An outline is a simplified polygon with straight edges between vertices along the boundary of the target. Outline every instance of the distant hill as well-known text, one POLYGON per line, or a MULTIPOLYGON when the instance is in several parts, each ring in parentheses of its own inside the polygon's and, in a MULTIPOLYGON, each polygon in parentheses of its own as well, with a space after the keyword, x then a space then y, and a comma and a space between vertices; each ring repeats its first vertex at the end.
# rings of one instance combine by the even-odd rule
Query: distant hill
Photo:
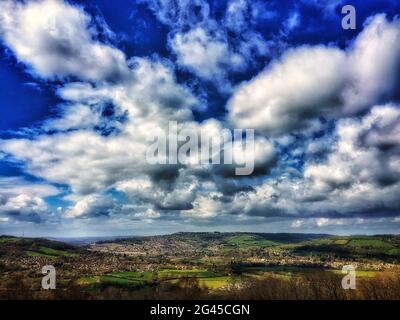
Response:
POLYGON ((198 252, 202 250, 207 254, 214 250, 219 250, 223 252, 237 252, 237 250, 248 250, 272 248, 280 252, 284 251, 299 256, 307 256, 334 257, 350 259, 357 258, 376 259, 384 261, 396 261, 400 259, 400 236, 396 235, 380 235, 368 236, 364 235, 350 236, 339 236, 323 234, 281 233, 217 232, 180 232, 168 235, 141 237, 117 239, 112 241, 98 242, 104 246, 109 246, 110 250, 116 250, 115 244, 122 246, 122 250, 126 250, 123 246, 136 246, 134 250, 139 250, 147 251, 157 247, 159 251, 168 254, 177 254, 180 252, 198 252))
MULTIPOLYGON (((173 234, 152 236, 134 237, 124 237, 112 240, 111 242, 127 242, 131 241, 135 242, 140 241, 147 241, 153 239, 176 240, 185 241, 187 240, 192 241, 194 240, 204 242, 216 241, 219 242, 227 242, 236 237, 242 237, 246 242, 245 238, 248 237, 256 241, 260 241, 264 240, 279 243, 295 243, 331 237, 331 235, 325 234, 313 234, 291 233, 264 233, 242 232, 178 232, 173 234)), ((101 242, 105 243, 111 241, 106 240, 101 242)))
POLYGON ((154 236, 134 237, 114 237, 73 238, 63 239, 64 242, 40 238, 22 238, 10 236, 0 236, 0 255, 21 255, 51 257, 70 257, 85 253, 88 248, 101 248, 102 252, 118 253, 118 248, 122 253, 127 250, 124 246, 130 246, 128 250, 147 252, 155 248, 160 252, 170 255, 177 255, 184 252, 193 254, 202 250, 207 254, 216 250, 223 252, 233 252, 239 250, 248 250, 273 248, 280 251, 290 252, 297 256, 334 256, 344 258, 353 258, 358 257, 371 258, 386 261, 400 260, 400 236, 396 235, 352 236, 337 236, 324 234, 276 233, 222 232, 179 232, 174 234, 154 236))
POLYGON ((40 238, 25 238, 10 236, 2 235, 0 238, 0 256, 5 255, 10 255, 17 256, 26 255, 34 257, 68 257, 75 256, 81 253, 82 250, 72 245, 62 242, 40 238))
MULTIPOLYGON (((127 238, 123 236, 97 236, 99 237, 93 236, 95 237, 50 237, 47 239, 62 242, 77 246, 83 246, 95 243, 107 241, 113 241, 124 238, 127 238)), ((136 237, 127 237, 129 238, 138 238, 136 237)))

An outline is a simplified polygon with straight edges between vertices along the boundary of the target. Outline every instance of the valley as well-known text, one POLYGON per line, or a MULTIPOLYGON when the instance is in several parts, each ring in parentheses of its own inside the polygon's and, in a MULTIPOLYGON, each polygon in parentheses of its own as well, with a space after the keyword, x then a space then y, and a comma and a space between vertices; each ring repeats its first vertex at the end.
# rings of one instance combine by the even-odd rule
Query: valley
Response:
MULTIPOLYGON (((362 236, 335 236, 320 234, 282 234, 205 232, 203 233, 177 233, 169 235, 125 238, 97 241, 87 244, 73 245, 53 240, 4 236, 0 236, 0 266, 1 274, 0 297, 7 298, 9 294, 16 294, 15 287, 25 288, 25 292, 21 296, 28 294, 35 298, 56 298, 60 293, 63 297, 76 296, 84 298, 107 298, 107 292, 116 291, 125 298, 144 299, 157 297, 166 298, 174 296, 185 299, 188 289, 196 291, 190 297, 209 297, 222 298, 234 295, 240 296, 242 291, 258 285, 263 282, 280 282, 285 285, 316 277, 322 281, 336 281, 335 286, 340 286, 341 270, 344 265, 354 265, 361 283, 383 278, 389 277, 392 284, 400 285, 392 277, 399 279, 400 245, 400 237, 392 235, 362 236), (44 292, 40 287, 41 272, 42 265, 54 265, 57 271, 57 289, 52 292, 44 292)), ((345 292, 346 297, 351 293, 345 292)))

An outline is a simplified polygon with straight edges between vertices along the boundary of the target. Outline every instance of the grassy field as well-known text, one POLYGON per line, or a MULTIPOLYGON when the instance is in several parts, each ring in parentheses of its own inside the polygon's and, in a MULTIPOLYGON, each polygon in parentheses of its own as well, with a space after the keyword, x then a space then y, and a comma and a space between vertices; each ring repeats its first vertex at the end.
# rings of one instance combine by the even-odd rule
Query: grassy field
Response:
POLYGON ((351 247, 355 247, 368 248, 381 250, 386 252, 387 251, 395 248, 392 244, 380 239, 351 239, 347 245, 351 247))
POLYGON ((57 257, 53 255, 49 255, 44 253, 32 251, 28 250, 26 253, 28 256, 33 257, 43 257, 53 259, 57 258, 57 257))
POLYGON ((347 245, 349 241, 349 239, 337 239, 333 241, 334 244, 341 245, 347 245))
MULTIPOLYGON (((363 278, 366 277, 372 278, 376 276, 376 275, 380 273, 379 271, 360 270, 359 270, 356 270, 356 276, 359 277, 363 278)), ((326 271, 334 273, 336 274, 343 275, 342 270, 328 270, 326 271)))
POLYGON ((270 247, 276 245, 276 243, 270 240, 268 240, 260 239, 251 235, 240 235, 236 236, 233 236, 229 238, 228 237, 227 244, 236 246, 241 247, 248 247, 253 246, 262 247, 270 247))
POLYGON ((181 270, 170 269, 166 269, 158 272, 158 277, 162 279, 172 279, 186 277, 190 277, 203 278, 215 276, 216 274, 206 270, 201 269, 181 270))
POLYGON ((109 285, 130 286, 128 287, 137 286, 142 286, 149 285, 153 280, 156 281, 175 283, 176 284, 181 278, 196 278, 201 286, 211 289, 217 289, 228 286, 231 283, 239 281, 241 277, 234 277, 211 272, 206 270, 200 270, 196 269, 190 270, 184 270, 166 269, 155 272, 133 272, 129 271, 125 272, 115 272, 110 274, 94 276, 87 276, 79 279, 78 283, 83 285, 90 286, 102 284, 109 285))
POLYGON ((212 277, 199 279, 199 284, 208 288, 212 290, 220 289, 220 288, 229 286, 232 283, 239 280, 235 278, 228 276, 223 276, 221 277, 212 277))
POLYGON ((34 250, 28 250, 27 253, 28 256, 37 257, 55 258, 58 257, 73 257, 78 256, 78 254, 69 252, 65 250, 60 250, 52 248, 41 246, 39 248, 33 251, 34 250))
MULTIPOLYGON (((309 273, 311 273, 316 270, 311 268, 276 266, 272 267, 246 267, 241 270, 241 275, 224 275, 201 269, 182 270, 174 269, 166 269, 155 272, 134 272, 136 271, 116 272, 104 275, 81 277, 78 283, 86 286, 101 285, 110 285, 132 287, 139 287, 149 285, 154 281, 174 284, 178 284, 180 279, 187 278, 195 278, 201 287, 205 287, 211 290, 216 290, 227 287, 232 284, 236 284, 253 278, 261 279, 272 275, 284 279, 288 279, 309 273)), ((377 272, 361 270, 356 272, 358 277, 374 277, 377 272)), ((341 270, 326 270, 326 272, 341 274, 341 270)))
POLYGON ((88 276, 80 278, 78 281, 79 284, 91 287, 98 285, 112 285, 121 286, 134 287, 143 286, 149 283, 149 281, 143 277, 139 277, 135 278, 129 275, 125 276, 121 276, 122 271, 117 274, 119 275, 113 274, 109 274, 97 276, 88 276))
MULTIPOLYGON (((219 249, 224 254, 216 257, 201 257, 184 260, 194 263, 213 265, 228 265, 232 262, 229 254, 231 250, 244 250, 252 248, 259 248, 266 251, 285 253, 287 251, 297 253, 311 254, 315 256, 327 254, 333 254, 355 257, 363 254, 374 255, 400 256, 400 249, 390 237, 336 236, 329 236, 324 238, 308 239, 294 243, 284 243, 281 238, 276 241, 265 239, 261 236, 256 234, 238 234, 226 237, 224 241, 219 244, 219 249)), ((253 265, 240 264, 236 266, 230 266, 234 269, 229 272, 214 272, 204 267, 188 269, 164 269, 154 272, 118 272, 87 279, 86 283, 91 284, 96 283, 129 286, 145 286, 155 282, 177 284, 184 278, 195 278, 201 287, 216 290, 225 288, 232 284, 254 279, 262 280, 271 276, 282 280, 288 280, 305 276, 312 276, 316 271, 342 275, 342 271, 338 270, 296 266, 283 266, 253 265)), ((366 278, 371 278, 380 273, 379 271, 357 270, 357 277, 366 278)), ((177 257, 176 261, 181 261, 177 257)))
POLYGON ((22 239, 18 238, 10 237, 9 237, 4 236, 0 237, 0 243, 13 243, 18 242, 22 239))
MULTIPOLYGON (((10 278, 10 267, 6 264, 14 264, 16 259, 20 259, 22 265, 26 270, 27 284, 39 270, 35 269, 39 258, 49 259, 48 264, 57 264, 62 271, 60 275, 60 286, 76 288, 88 296, 93 295, 107 296, 116 292, 123 297, 159 296, 163 298, 175 297, 180 292, 189 295, 203 293, 202 297, 224 295, 246 289, 246 297, 260 297, 259 293, 273 295, 277 285, 284 293, 278 297, 290 297, 294 286, 310 286, 303 292, 305 296, 314 290, 310 283, 314 281, 322 281, 321 290, 325 290, 324 297, 330 297, 328 288, 334 280, 344 277, 340 266, 355 263, 357 267, 356 272, 360 285, 372 283, 386 289, 392 280, 391 267, 398 265, 400 256, 400 237, 391 235, 363 236, 297 235, 249 233, 228 233, 184 234, 125 241, 135 246, 133 252, 145 252, 145 255, 114 254, 113 259, 101 260, 112 255, 119 242, 113 243, 110 247, 106 257, 103 252, 87 251, 87 247, 78 247, 50 240, 29 238, 20 239, 8 236, 0 237, 0 266, 5 272, 4 279, 10 278), (154 246, 160 246, 161 250, 148 250, 154 246), (25 268, 27 261, 31 263, 32 269, 25 268), (380 283, 386 278, 384 286, 380 283), (272 285, 269 289, 264 285, 272 285)), ((375 294, 366 286, 365 294, 375 294)), ((23 273, 21 269, 14 273, 16 277, 23 273)), ((35 275, 34 283, 39 283, 35 275)))
POLYGON ((390 237, 380 236, 372 236, 368 237, 364 236, 349 236, 347 237, 331 237, 302 242, 294 244, 276 246, 276 248, 282 250, 287 250, 304 255, 319 255, 323 254, 328 255, 336 255, 342 257, 352 257, 358 259, 362 257, 381 259, 386 259, 386 261, 395 261, 391 258, 400 258, 400 252, 399 243, 394 239, 390 237))

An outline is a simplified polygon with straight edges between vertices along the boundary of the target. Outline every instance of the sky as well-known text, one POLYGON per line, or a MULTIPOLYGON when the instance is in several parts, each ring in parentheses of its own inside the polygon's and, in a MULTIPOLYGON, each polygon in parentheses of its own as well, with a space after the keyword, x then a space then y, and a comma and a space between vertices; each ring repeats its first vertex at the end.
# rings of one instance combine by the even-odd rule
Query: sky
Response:
POLYGON ((344 234, 367 234, 400 233, 400 2, 396 0, 264 0, 207 1, 203 0, 93 0, 2 0, 0 4, 0 234, 67 237, 162 234, 183 231, 303 232, 344 234), (150 136, 167 134, 169 121, 214 138, 224 130, 255 129, 255 148, 249 155, 235 149, 233 158, 249 157, 255 161, 255 170, 250 176, 238 176, 233 169, 236 165, 200 165, 189 161, 181 164, 152 164, 145 160, 150 136), (356 11, 356 29, 342 29, 343 5, 353 5, 356 11))

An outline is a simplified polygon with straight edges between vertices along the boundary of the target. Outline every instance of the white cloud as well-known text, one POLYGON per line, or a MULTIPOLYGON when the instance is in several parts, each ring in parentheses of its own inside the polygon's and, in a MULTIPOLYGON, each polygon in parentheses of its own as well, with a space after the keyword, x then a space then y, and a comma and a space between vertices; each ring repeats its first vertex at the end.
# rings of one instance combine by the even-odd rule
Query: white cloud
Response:
POLYGON ((151 219, 156 219, 160 217, 161 216, 159 212, 158 212, 153 209, 147 209, 146 211, 135 214, 135 217, 143 218, 153 220, 151 219))
POLYGON ((240 32, 246 29, 248 25, 250 16, 251 15, 250 10, 250 6, 247 0, 231 0, 227 3, 227 7, 224 21, 226 26, 231 30, 236 32, 240 32))
MULTIPOLYGON (((252 191, 240 194, 235 197, 233 205, 240 211, 253 215, 272 216, 302 216, 328 218, 350 218, 356 216, 368 217, 397 215, 400 205, 398 195, 400 191, 400 145, 399 141, 400 119, 400 106, 388 105, 374 107, 362 120, 357 118, 340 120, 336 127, 334 134, 336 138, 325 160, 312 159, 305 163, 303 174, 299 176, 281 175, 275 180, 267 180, 252 191)), ((327 142, 320 140, 321 145, 327 142)))
POLYGON ((301 22, 301 16, 299 12, 297 11, 292 11, 287 19, 284 23, 284 29, 285 33, 289 33, 293 30, 299 27, 299 26, 301 22))
POLYGON ((2 177, 0 180, 0 216, 3 222, 7 222, 11 220, 22 221, 28 221, 39 222, 47 218, 50 213, 50 210, 44 200, 45 197, 52 196, 59 193, 58 189, 48 184, 40 183, 35 183, 26 181, 21 178, 9 177, 11 178, 2 177))
POLYGON ((77 197, 76 202, 74 206, 64 211, 64 216, 68 218, 88 217, 97 216, 106 216, 110 214, 115 205, 114 201, 110 197, 97 195, 98 194, 92 194, 87 196, 81 197, 77 197))
POLYGON ((365 220, 359 218, 355 219, 351 219, 319 218, 312 218, 310 219, 299 219, 292 222, 291 227, 297 229, 301 228, 305 230, 309 229, 308 230, 316 228, 324 228, 338 226, 342 226, 352 224, 363 224, 365 220))
POLYGON ((256 64, 256 57, 267 56, 272 46, 272 42, 266 42, 262 34, 251 29, 252 19, 257 20, 260 14, 259 10, 265 11, 259 4, 244 0, 232 0, 227 3, 225 15, 219 21, 211 16, 209 5, 206 1, 199 0, 194 2, 182 0, 176 2, 164 1, 155 1, 149 0, 150 6, 160 21, 167 24, 172 28, 169 34, 168 45, 177 58, 177 65, 190 71, 199 77, 212 83, 222 92, 226 93, 232 90, 230 75, 246 71, 248 67, 256 64), (197 10, 192 10, 194 5, 197 10))
POLYGON ((19 215, 23 215, 27 212, 32 213, 39 213, 47 211, 47 206, 41 198, 29 195, 24 194, 20 194, 20 195, 13 197, 8 198, 5 203, 0 206, 0 211, 4 212, 13 213, 15 212, 19 215))
POLYGON ((82 129, 88 129, 92 128, 100 123, 100 114, 93 111, 88 105, 80 104, 73 104, 71 105, 64 105, 60 107, 62 115, 59 118, 46 121, 43 126, 43 129, 48 130, 53 130, 60 131, 82 129))
MULTIPOLYGON (((197 174, 212 175, 211 167, 203 169, 190 165, 188 167, 148 165, 145 154, 153 134, 165 134, 170 120, 179 121, 180 125, 191 127, 199 131, 203 129, 210 135, 216 135, 224 128, 218 120, 205 121, 201 124, 193 122, 191 109, 197 102, 186 88, 178 85, 168 64, 161 61, 135 58, 129 61, 130 75, 118 83, 91 84, 80 82, 71 83, 59 88, 58 95, 69 102, 60 106, 62 111, 58 118, 47 120, 41 128, 45 131, 29 139, 14 138, 0 141, 1 150, 21 162, 28 173, 41 178, 68 186, 71 194, 64 199, 72 202, 72 206, 62 210, 63 216, 71 218, 85 218, 101 215, 125 214, 135 219, 140 218, 149 219, 139 213, 157 209, 167 212, 171 210, 191 210, 201 191, 208 182, 210 177, 200 183, 197 174), (101 110, 103 105, 111 103, 117 112, 127 115, 126 119, 120 123, 117 134, 103 136, 93 128, 102 122, 101 110), (122 207, 116 206, 112 199, 104 194, 113 188, 124 193, 128 199, 128 204, 122 207), (47 130, 56 130, 51 135, 47 134, 47 130)), ((256 166, 271 162, 274 153, 272 146, 265 138, 259 138, 256 145, 256 166)))
POLYGON ((45 183, 35 182, 31 182, 27 181, 22 178, 18 177, 0 177, 0 194, 7 196, 13 196, 21 194, 29 194, 34 197, 45 197, 57 194, 59 192, 57 188, 49 184, 45 183))
POLYGON ((197 219, 207 219, 215 217, 221 213, 221 204, 218 200, 223 194, 214 192, 215 193, 210 193, 205 196, 200 196, 194 201, 193 205, 193 209, 184 212, 183 215, 186 217, 197 219))
POLYGON ((178 63, 188 68, 193 71, 201 77, 210 80, 215 79, 219 81, 221 76, 225 78, 227 70, 233 71, 243 69, 246 63, 243 57, 239 54, 232 51, 229 47, 224 36, 217 33, 213 35, 207 30, 201 27, 197 27, 185 33, 176 33, 170 40, 170 46, 177 55, 178 59, 178 63))
POLYGON ((400 18, 395 18, 393 22, 389 22, 384 14, 380 14, 368 19, 364 27, 363 31, 357 38, 350 50, 348 56, 348 66, 350 73, 350 85, 346 85, 343 92, 345 104, 344 106, 346 114, 353 113, 377 103, 382 98, 391 98, 395 90, 399 88, 400 60, 400 18))
MULTIPOLYGON (((150 221, 170 215, 170 219, 216 220, 221 216, 234 220, 233 215, 245 221, 245 216, 293 218, 293 228, 303 227, 306 219, 312 219, 314 226, 325 227, 341 223, 345 217, 374 214, 393 215, 400 207, 398 196, 400 190, 399 153, 399 107, 393 104, 379 105, 364 117, 341 119, 329 139, 324 136, 312 142, 304 141, 305 150, 292 149, 294 155, 324 153, 325 158, 305 158, 304 170, 279 167, 268 176, 277 161, 277 152, 269 139, 258 136, 260 132, 281 137, 277 140, 289 148, 295 139, 286 133, 299 130, 317 131, 322 127, 318 117, 334 119, 349 116, 391 96, 398 78, 399 38, 399 21, 388 22, 384 16, 375 16, 347 51, 325 46, 302 47, 288 51, 256 77, 238 88, 228 105, 229 119, 237 127, 258 129, 254 152, 245 152, 237 146, 233 148, 235 165, 246 159, 255 160, 255 176, 238 179, 230 167, 200 166, 193 163, 173 166, 149 165, 145 156, 149 143, 149 135, 165 134, 170 120, 178 121, 181 127, 189 127, 197 131, 205 130, 210 137, 217 136, 224 128, 224 122, 213 119, 199 123, 194 121, 192 110, 199 102, 186 87, 178 84, 170 62, 159 58, 133 58, 127 61, 122 52, 97 40, 98 35, 91 25, 89 16, 79 7, 55 0, 25 2, 0 2, 0 33, 6 45, 38 76, 51 79, 71 76, 79 80, 59 86, 57 94, 67 102, 59 106, 60 116, 44 122, 35 136, 0 140, 0 150, 22 165, 26 173, 67 186, 69 194, 63 198, 72 204, 56 212, 67 218, 89 218, 103 216, 150 221), (112 106, 115 117, 123 116, 123 121, 106 119, 102 112, 107 104, 112 106), (103 135, 100 129, 105 124, 118 129, 115 134, 103 135), (111 191, 123 193, 125 203, 118 203, 111 191), (46 23, 56 17, 54 25, 49 29, 46 23)), ((231 21, 231 28, 250 37, 248 43, 242 39, 232 47, 223 31, 217 31, 208 17, 207 5, 201 2, 200 22, 182 30, 187 13, 179 9, 169 17, 166 12, 160 13, 161 18, 178 27, 170 39, 171 48, 176 52, 179 64, 188 68, 202 78, 224 82, 231 71, 240 71, 248 64, 252 49, 263 51, 263 39, 259 34, 247 32, 244 20, 235 24, 232 19, 250 14, 249 4, 239 0, 230 2, 225 22, 231 21)), ((34 221, 46 216, 48 209, 44 199, 59 192, 50 185, 5 182, 0 180, 0 219, 25 219, 34 221)), ((189 8, 191 3, 182 0, 175 6, 189 8)), ((161 5, 169 7, 170 1, 162 1, 161 5)), ((291 26, 297 25, 294 17, 291 26)))
POLYGON ((388 21, 384 15, 378 15, 368 20, 362 33, 358 36, 353 45, 347 52, 334 47, 318 46, 311 47, 305 46, 289 50, 278 60, 273 61, 266 69, 253 79, 239 86, 228 104, 229 118, 233 125, 242 128, 254 128, 260 130, 269 135, 281 135, 309 127, 313 122, 315 118, 322 117, 330 119, 350 115, 367 108, 381 100, 385 101, 393 96, 398 85, 400 65, 400 20, 388 21))
POLYGON ((208 22, 210 18, 210 7, 207 1, 201 0, 178 0, 174 1, 168 0, 143 0, 143 2, 147 2, 150 8, 154 13, 158 19, 158 20, 167 25, 174 28, 186 26, 190 26, 208 22))
POLYGON ((315 222, 318 227, 322 227, 334 225, 342 225, 346 223, 345 220, 341 219, 335 219, 323 218, 319 218, 315 220, 315 222))
POLYGON ((292 228, 301 228, 299 227, 303 226, 304 222, 303 220, 298 219, 294 221, 293 221, 291 225, 292 228))
POLYGON ((18 60, 29 65, 33 73, 43 78, 62 78, 70 76, 74 76, 84 80, 100 81, 105 80, 114 81, 124 76, 128 71, 124 53, 95 39, 98 37, 97 31, 91 25, 91 18, 80 7, 67 4, 62 0, 42 0, 23 2, 7 0, 0 2, 0 36, 8 47, 12 49, 18 60))
POLYGON ((148 172, 155 169, 147 164, 145 154, 153 134, 165 134, 169 120, 188 121, 192 116, 190 107, 197 101, 187 90, 176 83, 170 69, 159 62, 151 62, 145 59, 136 59, 134 67, 131 71, 130 79, 114 85, 103 84, 96 87, 86 84, 70 84, 59 90, 59 94, 65 99, 74 101, 60 117, 46 122, 44 128, 61 130, 51 135, 41 134, 32 139, 9 139, 0 141, 0 148, 19 161, 23 161, 28 172, 53 182, 69 185, 74 193, 83 194, 98 193, 112 186, 117 182, 137 176, 137 172, 148 172), (119 133, 105 137, 91 128, 91 122, 100 116, 95 108, 111 101, 121 112, 127 111, 125 123, 119 124, 119 133), (90 109, 86 104, 93 105, 90 109), (72 132, 67 129, 77 129, 72 132))
POLYGON ((287 52, 280 60, 273 63, 263 72, 255 78, 239 87, 234 94, 228 104, 229 118, 234 125, 240 128, 253 128, 264 131, 269 134, 278 134, 285 133, 290 130, 299 129, 305 126, 318 114, 329 108, 335 107, 336 102, 334 98, 337 91, 341 89, 345 76, 345 71, 343 67, 346 61, 344 53, 337 49, 320 46, 316 47, 303 47, 287 52))

